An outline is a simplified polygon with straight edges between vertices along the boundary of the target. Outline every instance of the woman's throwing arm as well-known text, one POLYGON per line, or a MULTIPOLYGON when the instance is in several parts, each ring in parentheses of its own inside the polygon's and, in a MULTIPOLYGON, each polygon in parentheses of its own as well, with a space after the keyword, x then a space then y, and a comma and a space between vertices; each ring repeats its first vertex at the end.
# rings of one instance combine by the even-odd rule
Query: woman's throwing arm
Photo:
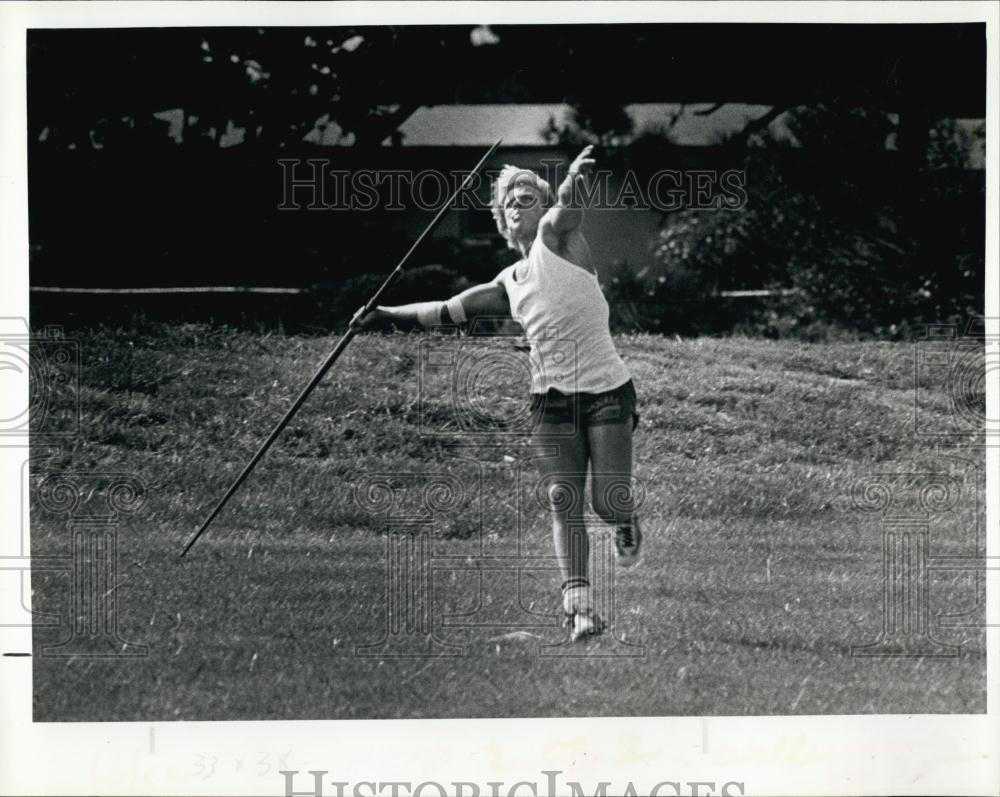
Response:
POLYGON ((363 330, 390 323, 406 326, 418 324, 426 328, 447 324, 463 323, 477 316, 510 316, 508 296, 502 284, 494 282, 472 287, 446 301, 429 301, 397 306, 378 306, 362 318, 363 306, 350 321, 352 328, 363 330))
POLYGON ((587 145, 571 164, 566 177, 558 188, 556 205, 547 212, 542 221, 543 227, 548 227, 551 232, 559 238, 578 228, 583 221, 584 208, 576 205, 575 188, 578 181, 585 181, 587 174, 597 162, 591 156, 593 145, 587 145))

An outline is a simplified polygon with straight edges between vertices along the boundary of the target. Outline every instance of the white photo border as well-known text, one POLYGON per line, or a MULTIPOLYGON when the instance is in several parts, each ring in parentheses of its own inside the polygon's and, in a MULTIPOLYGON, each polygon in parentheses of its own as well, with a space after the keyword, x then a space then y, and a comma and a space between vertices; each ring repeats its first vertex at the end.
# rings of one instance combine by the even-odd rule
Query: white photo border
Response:
MULTIPOLYGON (((232 774, 206 781, 192 776, 189 763, 198 756, 244 758, 257 752, 277 757, 288 750, 287 766, 300 772, 294 788, 303 792, 312 786, 308 770, 328 770, 325 781, 477 782, 486 792, 488 781, 504 781, 504 792, 517 781, 545 782, 544 770, 561 771, 591 792, 599 781, 614 781, 607 793, 619 793, 631 781, 640 791, 662 781, 717 783, 742 782, 746 795, 877 794, 987 794, 1000 790, 1000 738, 996 682, 1000 660, 1000 572, 988 572, 988 694, 986 715, 621 718, 363 721, 115 723, 32 723, 31 658, 0 659, 0 794, 282 794, 281 778, 232 774), (158 754, 148 754, 154 736, 158 754)), ((327 3, 209 2, 20 2, 0 5, 0 252, 0 318, 28 317, 28 264, 25 58, 27 29, 48 27, 271 26, 406 24, 563 24, 597 22, 985 22, 987 26, 987 195, 986 312, 989 336, 1000 335, 997 272, 998 252, 998 5, 987 2, 680 2, 327 3)), ((2 533, 19 533, 21 495, 7 463, 25 452, 0 447, 2 533)), ((987 490, 988 557, 999 557, 997 489, 987 490)), ((3 628, 4 648, 31 650, 30 629, 3 628)), ((998 484, 1000 448, 986 450, 987 484, 998 484)), ((987 387, 987 418, 999 418, 996 372, 987 387)))

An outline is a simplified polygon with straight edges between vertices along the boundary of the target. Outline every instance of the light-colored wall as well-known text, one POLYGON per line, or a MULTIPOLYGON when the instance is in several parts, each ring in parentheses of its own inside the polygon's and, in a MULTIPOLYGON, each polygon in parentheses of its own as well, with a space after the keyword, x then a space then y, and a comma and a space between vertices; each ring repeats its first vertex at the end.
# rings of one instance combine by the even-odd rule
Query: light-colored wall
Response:
MULTIPOLYGON (((617 273, 623 264, 635 271, 654 265, 653 247, 662 217, 656 210, 634 209, 613 209, 596 207, 587 210, 583 229, 602 273, 612 275, 617 273)), ((503 148, 489 168, 494 170, 501 164, 510 164, 538 171, 544 175, 542 161, 561 160, 561 166, 554 172, 560 177, 564 175, 569 161, 552 148, 503 148)), ((465 237, 468 233, 468 222, 459 211, 446 214, 435 233, 435 237, 465 237)), ((608 182, 610 194, 615 197, 620 189, 624 175, 613 173, 608 182)), ((408 227, 416 221, 408 219, 408 227)), ((484 210, 474 212, 489 213, 484 210)))

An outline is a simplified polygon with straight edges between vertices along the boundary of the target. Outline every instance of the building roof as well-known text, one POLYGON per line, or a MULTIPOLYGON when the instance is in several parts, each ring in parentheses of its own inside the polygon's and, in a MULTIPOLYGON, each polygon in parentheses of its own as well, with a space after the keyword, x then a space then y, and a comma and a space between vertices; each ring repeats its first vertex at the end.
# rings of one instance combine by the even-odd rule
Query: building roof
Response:
MULTIPOLYGON (((543 132, 551 119, 559 126, 567 120, 571 109, 567 104, 478 104, 424 106, 415 111, 398 129, 404 146, 488 146, 502 136, 505 146, 544 146, 546 142, 543 132)), ((732 103, 723 105, 706 116, 698 113, 714 107, 712 103, 683 106, 679 104, 641 103, 624 106, 633 121, 635 133, 667 125, 676 114, 676 119, 670 131, 670 138, 677 144, 687 146, 706 146, 717 144, 725 134, 740 130, 750 121, 763 115, 769 110, 769 106, 732 103)), ((323 143, 335 143, 326 137, 323 143)), ((382 144, 391 144, 388 138, 382 144)))

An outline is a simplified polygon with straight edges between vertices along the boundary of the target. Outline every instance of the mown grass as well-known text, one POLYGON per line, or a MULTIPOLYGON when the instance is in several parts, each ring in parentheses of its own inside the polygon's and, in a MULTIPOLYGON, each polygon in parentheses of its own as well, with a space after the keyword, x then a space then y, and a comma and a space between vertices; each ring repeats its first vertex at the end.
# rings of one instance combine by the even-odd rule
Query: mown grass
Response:
MULTIPOLYGON (((410 335, 363 335, 355 341, 191 554, 178 560, 181 545, 222 494, 331 347, 332 338, 268 335, 194 325, 91 329, 80 332, 82 434, 33 464, 33 485, 52 473, 127 472, 147 485, 147 503, 120 525, 117 601, 121 637, 150 647, 145 658, 110 660, 42 656, 41 646, 66 636, 66 627, 35 631, 35 711, 37 720, 82 720, 944 712, 985 711, 985 648, 977 628, 938 628, 938 639, 963 646, 959 658, 876 659, 852 657, 851 646, 874 641, 881 625, 882 519, 853 508, 847 497, 861 478, 902 469, 963 474, 982 454, 934 445, 914 435, 914 346, 888 343, 804 344, 732 338, 677 341, 649 335, 621 335, 617 342, 638 384, 643 420, 636 437, 636 474, 646 487, 647 548, 641 568, 617 575, 617 639, 645 645, 645 656, 621 659, 612 640, 569 649, 572 656, 541 656, 541 646, 559 644, 557 574, 540 569, 524 573, 519 593, 512 574, 476 572, 486 557, 548 557, 548 519, 534 494, 525 438, 492 421, 469 436, 451 397, 452 369, 422 369, 424 355, 494 358, 470 400, 486 415, 515 422, 524 405, 517 354, 506 340, 487 343, 410 335), (465 656, 411 659, 355 656, 356 647, 378 641, 385 624, 385 519, 367 512, 356 496, 376 474, 400 474, 404 507, 417 512, 422 481, 448 473, 462 492, 433 525, 435 564, 433 617, 441 639, 465 647, 465 656), (482 582, 481 628, 440 627, 443 616, 475 610, 482 582)), ((958 509, 934 521, 931 554, 974 555, 982 487, 974 483, 958 509)), ((32 499, 32 555, 68 553, 67 521, 32 499)), ((934 574, 931 612, 973 610, 978 596, 968 574, 934 574)), ((952 414, 947 376, 930 374, 920 382, 920 411, 944 428, 952 414)), ((39 573, 34 576, 35 609, 67 613, 69 576, 39 573)))

